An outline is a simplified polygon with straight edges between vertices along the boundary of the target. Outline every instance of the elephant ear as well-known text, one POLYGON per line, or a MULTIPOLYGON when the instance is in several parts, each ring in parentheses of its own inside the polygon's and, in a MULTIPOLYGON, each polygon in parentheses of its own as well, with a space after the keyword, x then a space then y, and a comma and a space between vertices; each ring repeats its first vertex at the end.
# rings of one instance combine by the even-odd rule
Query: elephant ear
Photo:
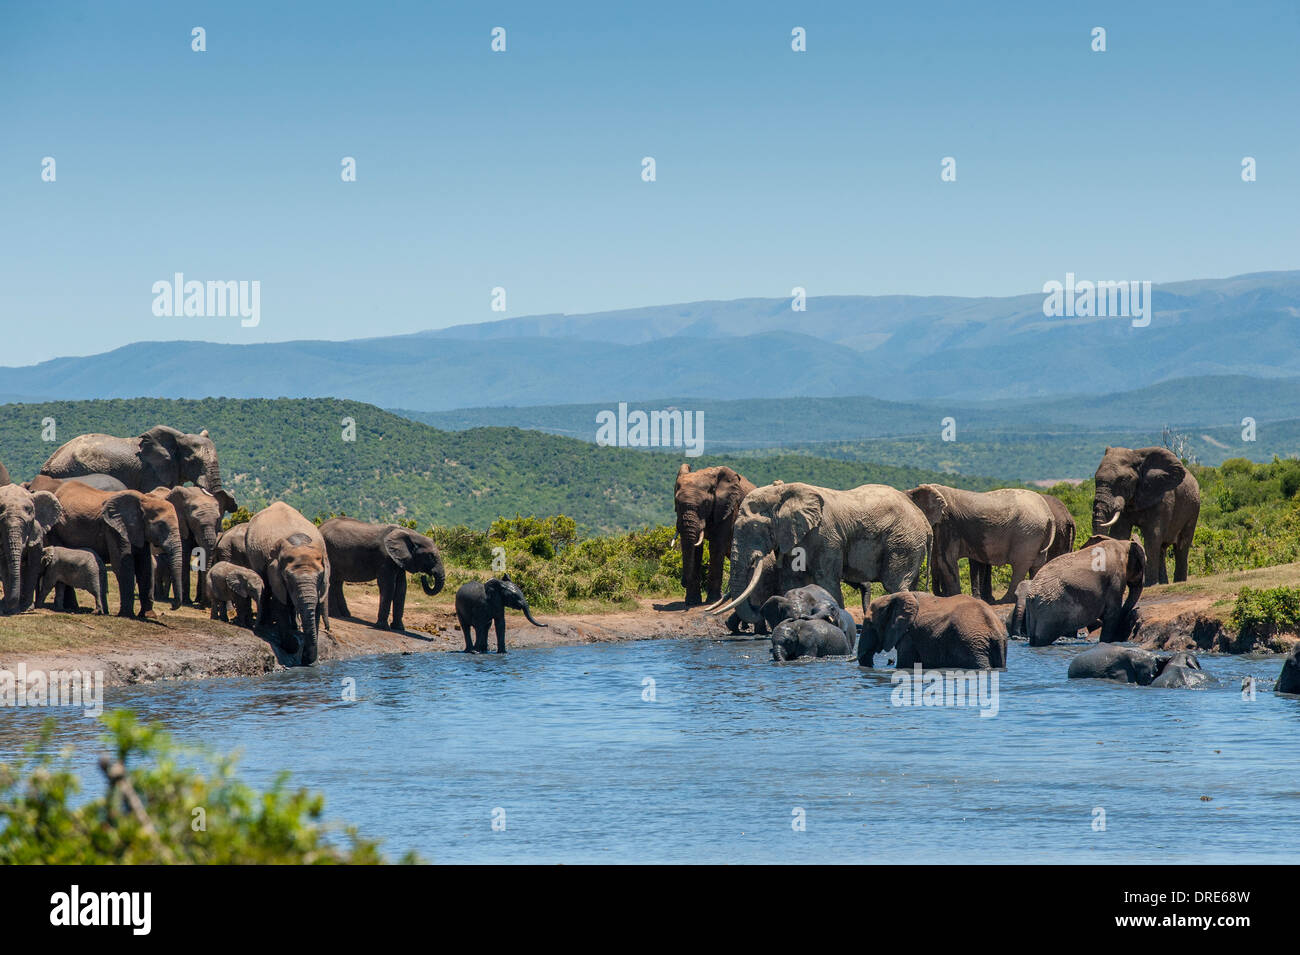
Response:
POLYGON ((51 531, 64 520, 65 514, 63 507, 55 495, 47 491, 39 491, 32 494, 35 510, 36 520, 40 528, 42 536, 48 536, 51 531))
POLYGON ((882 634, 883 644, 883 652, 888 652, 896 647, 901 640, 905 637, 915 621, 919 608, 919 602, 915 594, 908 590, 891 596, 879 628, 882 634))
POLYGON ((174 437, 170 430, 162 426, 157 426, 140 435, 140 457, 148 464, 163 483, 169 486, 177 483, 178 471, 176 462, 177 450, 174 437))
POLYGON ((120 492, 105 502, 102 511, 103 520, 119 537, 124 542, 133 548, 145 547, 144 518, 141 499, 132 492, 120 492))
POLYGON ((1164 448, 1148 449, 1139 467, 1135 507, 1142 509, 1156 505, 1164 495, 1178 486, 1186 476, 1186 470, 1178 458, 1170 451, 1164 448))
POLYGON ((720 468, 714 491, 714 503, 712 519, 715 523, 724 523, 735 518, 739 511, 739 506, 744 495, 742 491, 740 475, 729 468, 720 468))
POLYGON ((675 491, 681 487, 683 478, 691 473, 689 464, 683 463, 678 470, 675 485, 675 491))
POLYGON ((820 520, 824 501, 820 494, 808 488, 803 489, 795 488, 783 494, 775 513, 774 528, 778 551, 783 554, 791 552, 820 520))
POLYGON ((390 559, 400 567, 405 567, 413 558, 409 537, 400 530, 394 530, 383 538, 383 547, 390 559))
POLYGON ((924 484, 905 492, 923 513, 929 523, 933 526, 941 522, 947 506, 946 499, 936 486, 931 484, 924 484))
POLYGON ((1144 549, 1141 544, 1134 540, 1127 541, 1129 546, 1126 569, 1126 582, 1133 586, 1140 585, 1145 581, 1146 565, 1146 557, 1144 549))

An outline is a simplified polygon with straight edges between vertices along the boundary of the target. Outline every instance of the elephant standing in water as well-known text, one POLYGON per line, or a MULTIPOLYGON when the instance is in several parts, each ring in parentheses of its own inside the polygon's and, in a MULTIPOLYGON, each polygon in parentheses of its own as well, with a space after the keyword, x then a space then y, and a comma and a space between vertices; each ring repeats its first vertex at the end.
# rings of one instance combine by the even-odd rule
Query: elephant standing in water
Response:
POLYGON ((879 580, 887 593, 912 589, 920 577, 921 568, 932 547, 933 534, 924 514, 905 493, 888 486, 868 484, 843 492, 802 483, 777 483, 753 490, 742 502, 734 532, 728 602, 710 612, 717 615, 735 609, 740 618, 752 624, 761 621, 760 608, 769 597, 811 582, 825 588, 841 607, 841 582, 866 585, 879 580))
POLYGON ((904 591, 886 595, 872 601, 867 609, 858 646, 859 666, 872 667, 875 654, 898 650, 897 667, 902 670, 918 664, 927 668, 996 669, 1007 666, 1007 631, 999 615, 978 598, 963 594, 941 597, 919 592, 904 591))
POLYGON ((1171 451, 1162 447, 1136 449, 1108 447, 1095 474, 1096 487, 1092 516, 1092 532, 1127 541, 1135 526, 1141 531, 1147 562, 1145 583, 1149 585, 1169 583, 1165 560, 1165 548, 1173 547, 1175 560, 1174 582, 1187 579, 1189 553, 1199 515, 1200 494, 1198 481, 1171 451))
POLYGON ((1300 644, 1284 658, 1283 666, 1275 685, 1275 692, 1289 694, 1300 694, 1300 644))
POLYGON ((428 596, 436 596, 445 584, 445 572, 439 551, 431 539, 407 528, 392 524, 374 524, 347 517, 337 517, 322 523, 320 531, 325 540, 330 566, 329 613, 334 618, 350 616, 342 583, 378 580, 379 604, 377 628, 388 628, 391 608, 391 630, 402 631, 408 572, 420 575, 421 587, 428 596), (427 577, 433 577, 433 586, 428 583, 427 577))
POLYGON ((1059 637, 1075 635, 1081 628, 1088 628, 1100 618, 1102 643, 1124 642, 1137 630, 1139 622, 1136 605, 1142 593, 1147 573, 1147 563, 1143 547, 1136 541, 1093 536, 1077 551, 1054 559, 1044 566, 1032 581, 1022 581, 1016 591, 1016 604, 1008 627, 1010 634, 1027 636, 1031 646, 1047 646, 1059 637))
POLYGON ((84 434, 60 446, 42 465, 40 473, 54 478, 65 479, 94 474, 105 474, 117 479, 129 489, 148 492, 160 487, 171 488, 189 481, 213 495, 224 511, 233 512, 236 508, 235 499, 223 489, 216 449, 206 430, 196 434, 185 433, 159 424, 135 438, 122 438, 101 434, 84 434))
POLYGON ((330 630, 326 601, 330 577, 326 543, 318 528, 294 508, 282 502, 275 502, 254 515, 247 525, 246 548, 250 568, 262 578, 264 590, 258 610, 258 625, 273 624, 277 627, 280 645, 290 654, 298 653, 300 645, 294 631, 295 616, 300 623, 303 636, 300 658, 302 665, 311 665, 318 657, 318 626, 330 630))
POLYGON ((682 464, 677 475, 674 492, 674 503, 676 514, 676 532, 682 551, 682 582, 686 592, 686 606, 702 604, 700 593, 705 540, 708 540, 710 554, 707 581, 707 603, 716 603, 721 597, 723 562, 730 554, 733 538, 733 528, 741 502, 754 488, 753 484, 729 467, 717 466, 691 472, 689 464, 682 464))
POLYGON ((0 603, 0 614, 13 614, 27 609, 34 601, 46 538, 64 518, 62 506, 52 493, 43 491, 31 492, 19 485, 7 484, 0 487, 0 570, 5 598, 0 603))
POLYGON ((492 578, 485 582, 471 581, 459 587, 455 597, 455 609, 465 640, 465 653, 487 653, 488 626, 495 625, 498 654, 505 654, 505 606, 520 610, 533 626, 547 627, 534 619, 522 590, 510 578, 507 573, 500 578, 492 578))

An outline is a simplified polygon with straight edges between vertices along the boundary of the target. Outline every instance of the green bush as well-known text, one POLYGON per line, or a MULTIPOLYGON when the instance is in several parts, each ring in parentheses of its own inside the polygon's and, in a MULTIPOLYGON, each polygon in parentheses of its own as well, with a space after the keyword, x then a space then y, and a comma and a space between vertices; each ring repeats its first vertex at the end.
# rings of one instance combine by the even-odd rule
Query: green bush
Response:
POLYGON ((1230 618, 1232 624, 1241 634, 1258 637, 1267 637, 1280 632, 1300 632, 1300 587, 1278 587, 1261 590, 1243 586, 1240 590, 1230 618))

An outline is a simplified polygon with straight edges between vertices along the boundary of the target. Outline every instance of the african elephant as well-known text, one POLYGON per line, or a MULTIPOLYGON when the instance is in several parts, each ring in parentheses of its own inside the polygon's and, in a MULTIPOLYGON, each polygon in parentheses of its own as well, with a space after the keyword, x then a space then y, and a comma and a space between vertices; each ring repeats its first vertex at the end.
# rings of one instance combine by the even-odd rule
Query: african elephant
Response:
POLYGON ((1089 628, 1099 617, 1102 623, 1100 641, 1107 643, 1124 642, 1136 632, 1139 622, 1136 605, 1143 591, 1147 562, 1142 545, 1135 541, 1093 536, 1078 551, 1055 558, 1043 567, 1032 581, 1022 581, 1016 592, 1016 605, 1009 624, 1010 634, 1027 636, 1031 646, 1045 646, 1064 636, 1074 636, 1082 628, 1089 628))
POLYGON ((445 583, 445 572, 439 550, 431 539, 407 528, 392 524, 374 524, 347 517, 337 517, 324 522, 319 529, 326 542, 330 565, 329 611, 332 618, 350 617, 343 588, 343 582, 378 581, 379 599, 377 628, 388 628, 391 608, 391 630, 402 631, 408 573, 418 574, 422 588, 428 596, 438 595, 445 583), (433 587, 429 584, 426 575, 433 577, 433 587))
POLYGON ((9 485, 11 481, 9 473, 1 461, 0 463, 0 487, 9 485))
MULTIPOLYGON (((1073 550, 1076 533, 1076 525, 1073 515, 1060 499, 1050 494, 1043 494, 1042 498, 1052 512, 1055 525, 1054 539, 1046 554, 1047 561, 1073 550)), ((991 578, 991 565, 972 558, 968 560, 972 593, 989 603, 993 602, 991 578)), ((1036 571, 1031 571, 1029 575, 1031 579, 1036 571)))
POLYGON ((107 474, 121 481, 129 489, 147 492, 159 487, 170 488, 190 481, 214 495, 224 510, 232 512, 236 509, 235 499, 223 489, 216 450, 206 430, 196 434, 185 433, 159 424, 135 438, 120 438, 102 434, 86 434, 73 439, 56 450, 41 467, 40 473, 57 478, 71 478, 92 474, 107 474))
POLYGON ((326 544, 318 528, 291 506, 282 502, 275 502, 255 514, 247 524, 246 549, 250 568, 262 578, 264 590, 258 609, 258 625, 274 625, 278 631, 279 641, 287 653, 297 653, 300 645, 294 631, 295 615, 302 629, 301 664, 310 666, 318 657, 318 625, 329 631, 327 603, 330 575, 326 544))
POLYGON ((5 596, 0 606, 0 614, 12 614, 26 610, 33 602, 39 576, 41 554, 47 537, 64 518, 63 508, 53 494, 40 491, 33 493, 13 483, 0 486, 0 572, 5 596))
POLYGON ((1275 685, 1275 692, 1289 694, 1300 694, 1300 645, 1296 646, 1286 657, 1283 662, 1283 666, 1275 685))
POLYGON ((505 654, 505 606, 520 610, 533 626, 547 627, 534 619, 522 590, 506 574, 500 578, 492 578, 485 582, 471 581, 459 587, 455 597, 456 614, 465 637, 465 653, 486 653, 489 625, 495 625, 498 654, 505 654), (475 636, 471 640, 471 629, 475 636))
POLYGON ((1161 662, 1158 676, 1150 685, 1154 687, 1179 688, 1199 686, 1210 681, 1209 675, 1205 673, 1195 655, 1187 651, 1179 651, 1161 662))
POLYGON ((1001 618, 986 603, 970 595, 936 596, 922 592, 903 591, 885 595, 872 601, 867 610, 858 645, 859 666, 872 667, 874 655, 898 648, 897 668, 904 669, 918 664, 927 668, 998 669, 1007 666, 1007 632, 1001 618))
POLYGON ((1153 683, 1167 659, 1140 648, 1104 643, 1100 643, 1080 653, 1071 660, 1067 673, 1069 679, 1098 679, 1146 686, 1153 683))
POLYGON ((1123 540, 1129 539, 1135 526, 1140 530, 1147 559, 1145 584, 1149 585, 1169 583, 1164 554, 1167 547, 1173 547, 1175 559, 1174 582, 1186 580, 1189 551, 1193 541, 1200 508, 1200 492, 1197 480, 1172 452, 1162 447, 1136 449, 1108 447, 1094 476, 1096 486, 1092 516, 1093 534, 1104 534, 1123 540))
POLYGON ((55 492, 66 518, 53 532, 52 543, 75 549, 90 549, 114 569, 120 592, 119 616, 132 617, 138 588, 141 617, 151 616, 153 607, 153 565, 151 548, 157 548, 165 557, 164 565, 176 587, 171 609, 179 608, 182 549, 179 525, 174 508, 167 501, 132 490, 118 491, 101 491, 75 480, 59 481, 55 492))
POLYGON ((224 561, 247 567, 251 566, 247 554, 247 541, 248 523, 244 522, 233 526, 223 532, 218 539, 212 562, 224 561))
POLYGON ((852 652, 853 641, 840 626, 821 618, 801 618, 784 619, 773 628, 771 638, 771 654, 775 663, 806 657, 847 656, 852 652))
POLYGON ((933 535, 925 516, 906 494, 886 485, 868 484, 844 492, 806 484, 778 482, 752 491, 742 502, 735 528, 727 603, 709 612, 720 615, 734 608, 741 619, 754 624, 762 619, 758 612, 766 598, 810 582, 825 588, 841 606, 841 581, 866 585, 879 580, 887 593, 913 588, 932 545, 933 535), (761 581, 769 590, 760 599, 756 594, 761 581), (775 560, 770 566, 764 564, 766 557, 775 560))
POLYGON ((45 547, 41 560, 41 570, 36 599, 37 606, 41 606, 50 590, 55 589, 54 610, 64 610, 66 594, 76 589, 85 590, 92 595, 94 614, 107 614, 107 570, 101 557, 92 550, 66 548, 52 545, 45 547))
POLYGON ((236 609, 235 625, 251 629, 254 625, 253 607, 262 601, 264 587, 261 577, 248 568, 222 561, 210 565, 207 574, 207 582, 210 589, 210 619, 228 622, 228 604, 233 603, 236 609))
MULTIPOLYGON (((905 492, 923 513, 933 529, 934 539, 931 579, 933 592, 941 597, 961 594, 957 563, 963 556, 982 567, 1011 564, 1011 582, 1007 593, 1000 602, 1012 600, 1017 582, 1046 563, 1048 552, 1055 546, 1056 518, 1044 496, 1029 490, 1003 489, 986 492, 974 492, 933 484, 924 484, 905 492)), ((992 603, 991 578, 972 569, 972 589, 980 584, 976 595, 992 603)))
POLYGON ((761 605, 760 614, 769 629, 773 628, 782 621, 801 617, 830 619, 828 615, 835 613, 842 608, 830 592, 816 584, 789 590, 783 594, 771 596, 761 605))
MULTIPOLYGON (((202 606, 204 601, 204 584, 207 568, 215 559, 216 547, 222 524, 222 506, 214 496, 201 488, 189 486, 178 486, 170 489, 159 488, 148 493, 152 496, 167 500, 175 510, 180 530, 182 543, 182 570, 180 599, 183 604, 191 604, 190 572, 195 550, 201 548, 202 560, 196 569, 197 577, 195 592, 196 603, 202 606)), ((160 553, 155 592, 155 599, 167 599, 170 590, 168 578, 162 571, 160 553)))
POLYGON ((682 557, 682 582, 686 592, 686 606, 694 606, 703 602, 700 597, 704 544, 708 540, 710 557, 707 580, 707 603, 716 603, 721 597, 723 565, 731 550, 734 525, 741 501, 755 486, 731 468, 723 466, 709 467, 693 473, 685 462, 679 469, 674 487, 674 503, 676 514, 676 535, 680 542, 682 557))

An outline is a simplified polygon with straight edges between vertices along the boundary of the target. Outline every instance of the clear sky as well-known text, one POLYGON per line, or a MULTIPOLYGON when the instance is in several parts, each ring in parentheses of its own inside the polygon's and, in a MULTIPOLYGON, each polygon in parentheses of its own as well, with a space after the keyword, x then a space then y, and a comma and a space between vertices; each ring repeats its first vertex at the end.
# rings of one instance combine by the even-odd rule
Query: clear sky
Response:
POLYGON ((1034 291, 1068 271, 1094 278, 1166 281, 1300 267, 1300 10, 1298 2, 762 3, 264 3, 7 3, 0 17, 0 364, 21 364, 143 340, 186 339, 238 342, 393 334, 504 317, 489 308, 492 287, 507 288, 507 317, 756 296, 890 293, 1000 295, 1034 291), (180 270, 188 279, 261 281, 261 325, 249 329, 228 318, 155 318, 151 286, 180 270), (1242 156, 1257 158, 1258 182, 1241 182, 1242 156), (356 157, 358 182, 340 181, 342 157, 356 157), (944 156, 957 158, 957 182, 939 181, 944 156), (641 181, 641 157, 656 158, 657 182, 641 181), (807 53, 790 50, 793 27, 807 29, 807 53), (505 27, 507 52, 492 53, 490 31, 505 27), (1091 51, 1093 27, 1106 28, 1107 52, 1091 51), (192 27, 205 28, 207 52, 191 51, 192 27), (55 157, 57 181, 41 181, 44 156, 55 157))

